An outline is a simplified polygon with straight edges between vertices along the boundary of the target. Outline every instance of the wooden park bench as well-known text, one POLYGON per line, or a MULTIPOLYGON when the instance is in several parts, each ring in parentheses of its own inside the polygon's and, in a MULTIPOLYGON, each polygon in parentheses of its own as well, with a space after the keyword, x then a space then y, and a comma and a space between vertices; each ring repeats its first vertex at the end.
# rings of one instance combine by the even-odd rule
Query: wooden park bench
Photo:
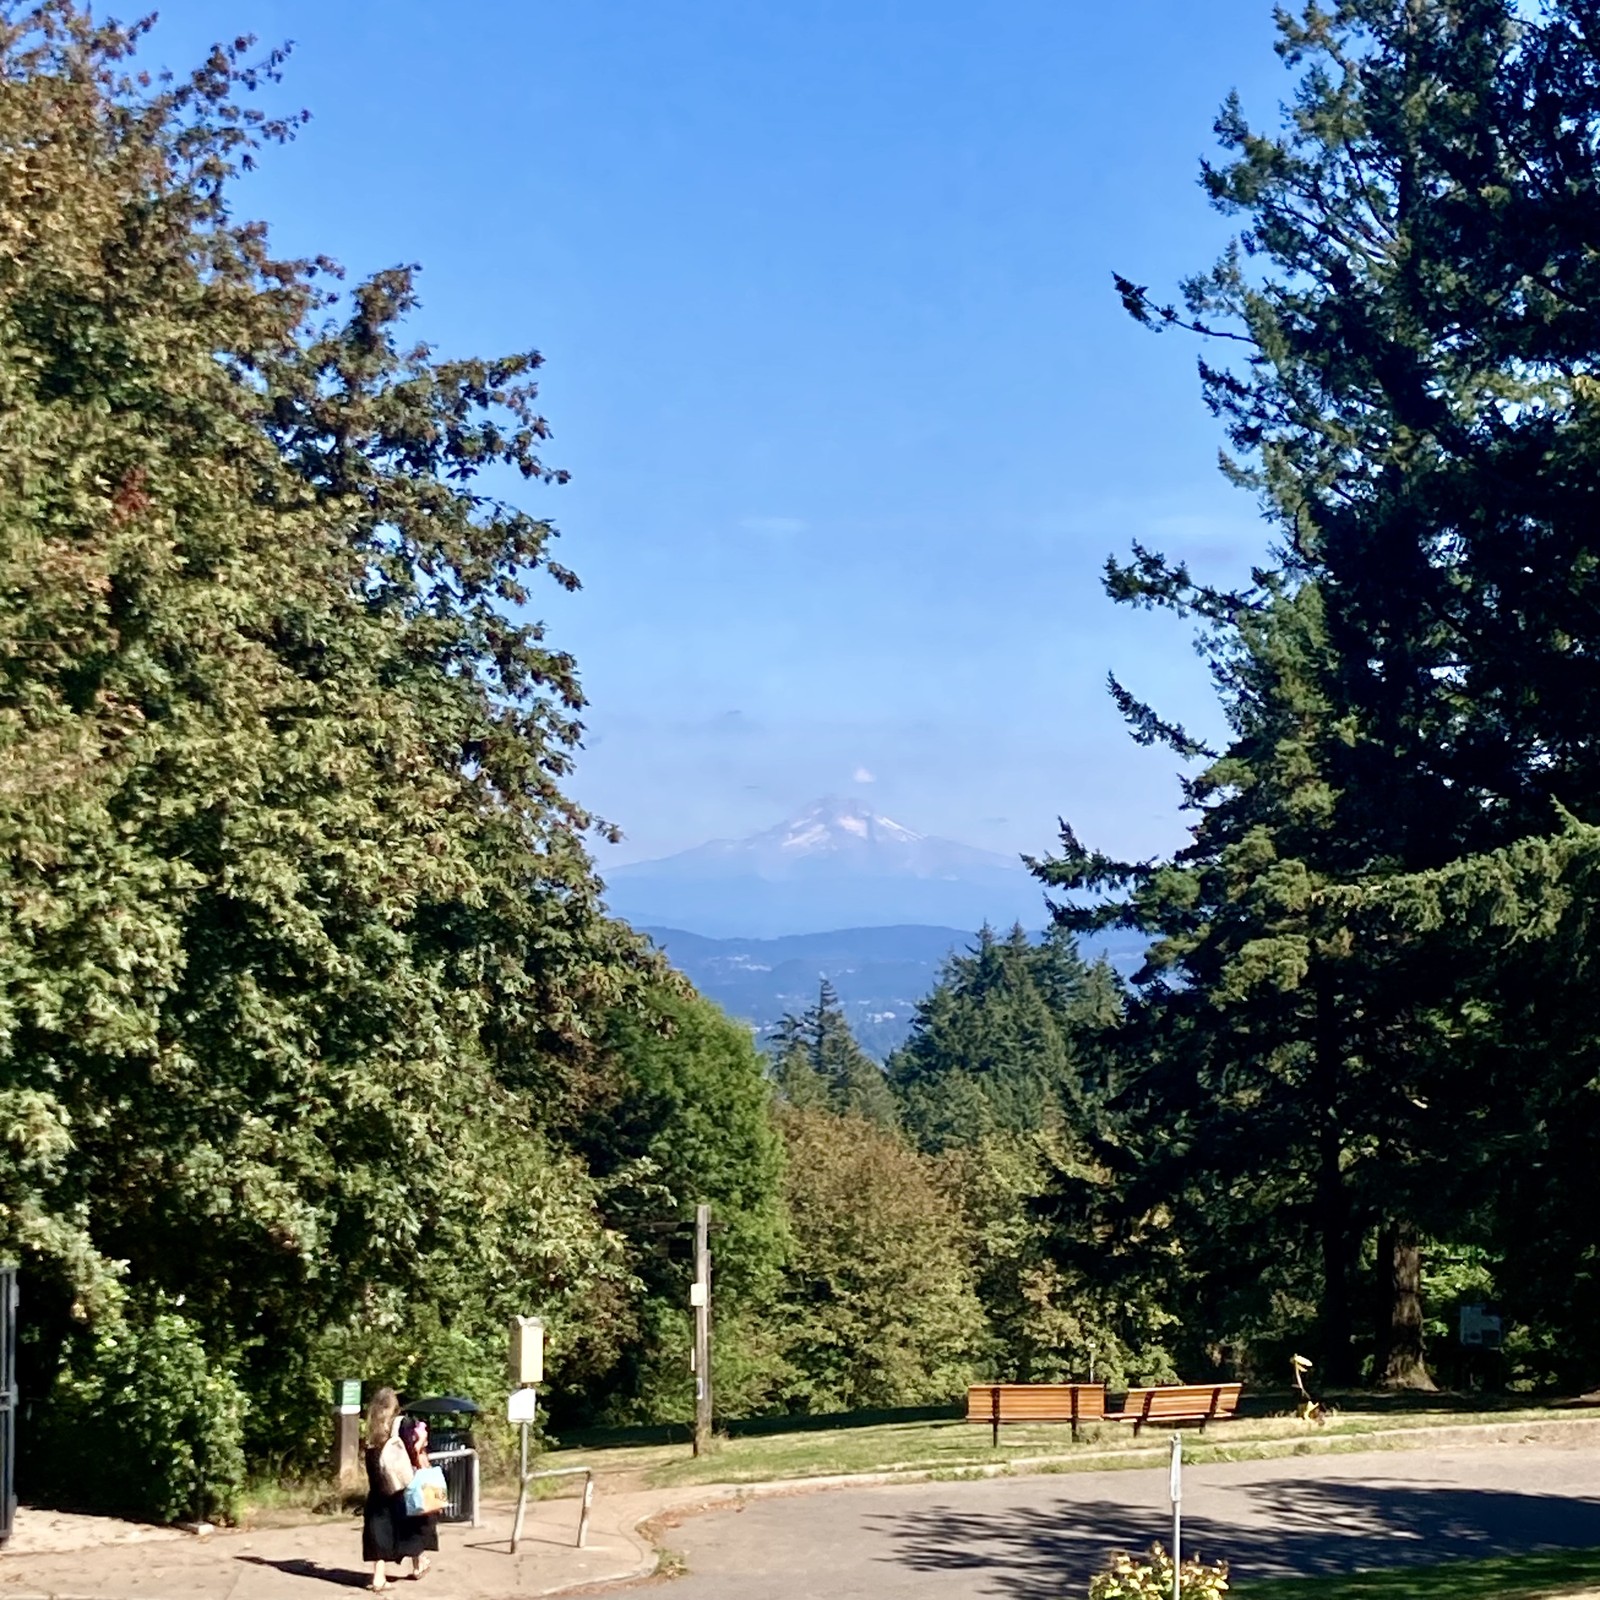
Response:
POLYGON ((970 1386, 968 1392, 966 1421, 992 1425, 994 1446, 998 1447, 1000 1425, 1005 1423, 1070 1422, 1073 1438, 1077 1440, 1080 1423, 1100 1421, 1105 1413, 1105 1385, 1101 1383, 1066 1383, 1062 1384, 1003 1384, 970 1386))
POLYGON ((1238 1406, 1242 1385, 1235 1383, 1130 1388, 1119 1413, 1102 1412, 1103 1420, 1111 1422, 1132 1422, 1136 1437, 1145 1423, 1182 1424, 1197 1423, 1203 1431, 1207 1422, 1232 1417, 1238 1406))

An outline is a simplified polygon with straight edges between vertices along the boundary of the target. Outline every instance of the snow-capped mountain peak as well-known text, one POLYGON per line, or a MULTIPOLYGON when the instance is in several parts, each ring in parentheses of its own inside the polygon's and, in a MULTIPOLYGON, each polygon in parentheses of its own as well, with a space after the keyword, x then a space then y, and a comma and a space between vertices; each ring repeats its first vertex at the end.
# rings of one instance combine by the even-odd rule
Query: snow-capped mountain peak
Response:
POLYGON ((859 803, 830 797, 815 803, 771 829, 741 843, 750 848, 768 844, 782 852, 793 855, 816 854, 874 844, 914 846, 923 842, 926 837, 859 803))
POLYGON ((918 832, 857 800, 829 797, 812 803, 774 826, 739 840, 715 840, 665 858, 605 870, 611 909, 633 922, 749 936, 769 929, 775 934, 851 926, 917 923, 975 927, 985 918, 1002 926, 1017 915, 1037 919, 1043 911, 1043 893, 1015 858, 918 832))

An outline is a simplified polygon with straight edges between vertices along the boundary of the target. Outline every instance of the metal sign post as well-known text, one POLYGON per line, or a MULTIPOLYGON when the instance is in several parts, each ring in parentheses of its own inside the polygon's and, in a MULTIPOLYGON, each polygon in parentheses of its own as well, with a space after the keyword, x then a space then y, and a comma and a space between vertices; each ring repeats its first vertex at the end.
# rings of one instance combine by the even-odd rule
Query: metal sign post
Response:
POLYGON ((1182 1486, 1182 1454, 1181 1435, 1174 1431, 1171 1442, 1171 1453, 1169 1473, 1169 1493, 1172 1509, 1172 1530, 1171 1543, 1172 1577, 1171 1600, 1180 1600, 1181 1580, 1181 1508, 1182 1486))
POLYGON ((519 1454, 519 1490, 510 1542, 511 1554, 516 1555, 524 1521, 530 1476, 528 1464, 529 1429, 537 1414, 537 1387, 530 1386, 513 1391, 508 1398, 507 1411, 508 1422, 520 1425, 519 1454))
POLYGON ((15 1370, 18 1301, 17 1266, 13 1263, 0 1264, 0 1547, 6 1546, 12 1536, 16 1509, 15 1480, 17 1389, 15 1370))
POLYGON ((544 1324, 540 1317, 517 1316, 511 1323, 510 1365, 512 1383, 517 1385, 508 1396, 507 1417, 509 1422, 520 1426, 519 1453, 519 1490, 510 1543, 511 1554, 516 1555, 524 1520, 530 1476, 528 1463, 529 1430, 537 1415, 538 1385, 543 1381, 544 1324))
POLYGON ((360 1427, 361 1383, 359 1379, 338 1379, 332 1385, 333 1437, 333 1467, 335 1479, 341 1488, 348 1488, 362 1482, 360 1427))
POLYGON ((692 1365, 696 1381, 696 1401, 693 1438, 693 1454, 700 1457, 710 1449, 713 1411, 711 1364, 711 1255, 709 1247, 710 1206, 703 1203, 696 1206, 695 1243, 695 1276, 691 1286, 690 1303, 694 1313, 694 1334, 692 1365))

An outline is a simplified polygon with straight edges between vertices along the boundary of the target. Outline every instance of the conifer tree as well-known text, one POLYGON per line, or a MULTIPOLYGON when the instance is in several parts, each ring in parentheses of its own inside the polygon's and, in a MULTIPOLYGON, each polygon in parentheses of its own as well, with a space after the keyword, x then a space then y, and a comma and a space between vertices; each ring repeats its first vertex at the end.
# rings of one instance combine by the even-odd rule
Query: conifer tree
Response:
POLYGON ((858 1117, 883 1128, 898 1126, 897 1106, 882 1069, 858 1046, 831 981, 821 978, 817 1002, 798 1017, 787 1013, 780 1021, 774 1035, 775 1076, 786 1099, 796 1106, 824 1106, 837 1114, 858 1117))
POLYGON ((1217 125, 1231 160, 1203 171, 1212 199, 1244 222, 1239 245, 1168 306, 1125 277, 1117 282, 1127 308, 1147 325, 1203 335, 1205 397, 1229 429, 1228 474, 1258 495, 1280 541, 1248 591, 1217 592, 1145 549, 1107 571, 1115 598, 1177 609, 1211 630, 1212 656, 1231 724, 1229 745, 1215 756, 1114 683, 1136 736, 1206 763, 1188 792, 1201 814, 1192 845, 1167 865, 1122 869, 1083 850, 1069 832, 1051 878, 1062 887, 1131 889, 1118 918, 1154 933, 1143 1019, 1171 1044, 1166 1103, 1193 1124, 1190 1154, 1212 1177, 1197 1198, 1210 1225, 1231 1213, 1227 1194, 1272 1197, 1279 1226, 1304 1219, 1319 1240, 1321 1322, 1332 1372, 1348 1371, 1355 1317, 1348 1271, 1361 1240, 1374 1240, 1388 1307, 1373 1358, 1380 1379, 1422 1383, 1417 1236, 1429 1219, 1462 1214, 1435 1108, 1447 1078, 1451 971, 1424 951, 1364 946, 1349 928, 1350 897, 1556 825, 1553 798, 1590 817, 1597 802, 1592 663, 1600 651, 1589 366, 1596 357, 1591 288, 1597 122, 1593 6, 1572 0, 1528 18, 1506 0, 1350 0, 1279 18, 1281 52, 1298 77, 1284 133, 1261 135, 1230 100, 1217 125))
POLYGON ((1002 940, 985 926, 973 949, 946 962, 933 991, 919 1004, 908 1039, 891 1059, 887 1070, 904 1107, 908 1129, 930 1151, 977 1142, 990 1133, 1032 1133, 1078 1116, 1083 1095, 1070 1034, 1088 974, 1069 936, 1054 935, 1042 946, 1033 946, 1019 924, 1002 940))

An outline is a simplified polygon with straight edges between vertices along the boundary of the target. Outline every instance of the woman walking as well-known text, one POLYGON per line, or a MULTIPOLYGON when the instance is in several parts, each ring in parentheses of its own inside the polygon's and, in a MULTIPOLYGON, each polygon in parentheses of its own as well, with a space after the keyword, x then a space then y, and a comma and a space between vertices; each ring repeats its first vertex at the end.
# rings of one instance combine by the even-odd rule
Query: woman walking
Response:
POLYGON ((401 1531, 406 1520, 403 1496, 414 1472, 411 1456, 396 1427, 400 1401, 392 1387, 380 1388, 369 1401, 365 1422, 365 1460, 369 1488, 364 1512, 362 1559, 373 1566, 369 1589, 379 1593, 387 1587, 386 1563, 400 1561, 410 1550, 401 1551, 401 1531))
MULTIPOLYGON (((436 1515, 426 1513, 411 1516, 405 1509, 402 1496, 401 1516, 397 1528, 396 1550, 402 1558, 409 1557, 413 1564, 412 1578, 420 1579, 431 1566, 430 1553, 439 1549, 436 1515)), ((427 1450, 429 1435, 428 1425, 424 1419, 407 1417, 399 1424, 399 1437, 406 1450, 414 1473, 430 1466, 427 1450)))

